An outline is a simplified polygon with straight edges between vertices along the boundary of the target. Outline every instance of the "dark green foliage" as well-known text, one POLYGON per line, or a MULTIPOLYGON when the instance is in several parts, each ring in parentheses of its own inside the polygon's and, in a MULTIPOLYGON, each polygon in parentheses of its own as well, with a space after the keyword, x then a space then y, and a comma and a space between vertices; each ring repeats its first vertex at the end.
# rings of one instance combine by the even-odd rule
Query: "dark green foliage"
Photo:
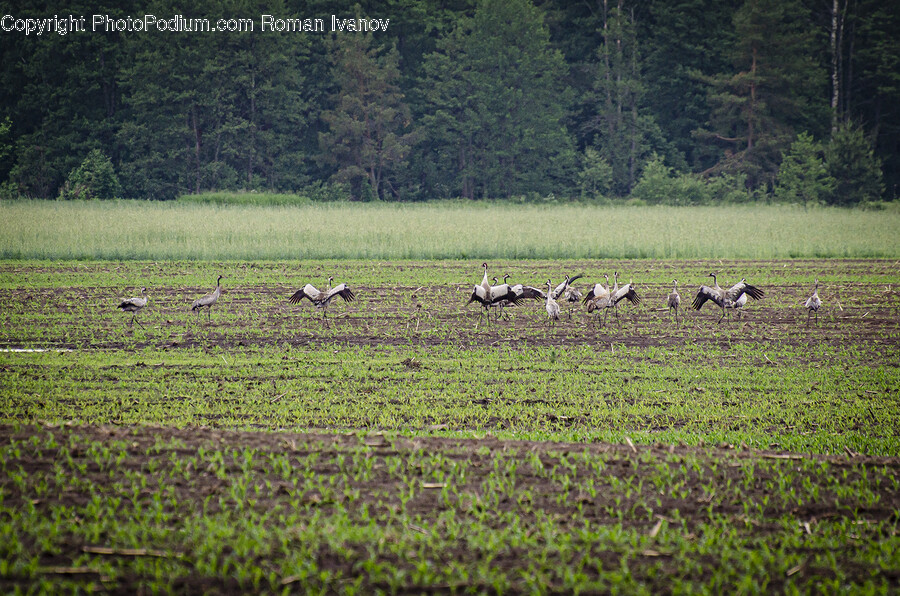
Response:
POLYGON ((338 88, 331 98, 332 108, 324 111, 322 117, 330 130, 319 133, 323 161, 337 166, 334 181, 348 183, 356 200, 379 200, 387 195, 396 196, 397 191, 391 180, 391 174, 404 165, 416 135, 411 120, 411 113, 398 86, 400 74, 398 63, 399 55, 395 48, 383 53, 374 46, 371 34, 343 33, 330 46, 334 63, 333 76, 338 88))
POLYGON ((796 126, 811 130, 808 120, 814 120, 817 113, 825 114, 824 71, 812 58, 813 34, 807 11, 798 0, 747 0, 734 15, 735 43, 730 50, 734 69, 704 79, 709 83, 709 101, 712 108, 707 126, 696 131, 697 138, 721 148, 720 159, 707 173, 739 173, 747 175, 750 186, 766 188, 773 183, 780 157, 789 144, 796 126))
POLYGON ((875 155, 872 141, 867 137, 862 129, 850 123, 843 123, 834 131, 831 141, 825 149, 825 161, 828 173, 835 180, 835 186, 830 203, 841 206, 854 206, 862 203, 879 201, 884 191, 880 162, 875 155))
POLYGON ((866 133, 871 134, 877 156, 881 162, 889 197, 896 198, 900 189, 900 83, 900 11, 896 2, 877 0, 863 0, 856 2, 847 2, 843 62, 844 91, 840 113, 842 119, 865 123, 866 133))
POLYGON ((570 139, 563 125, 567 101, 563 81, 567 68, 562 54, 550 47, 549 34, 540 12, 526 0, 482 0, 472 19, 461 19, 454 30, 438 42, 438 51, 426 57, 424 94, 427 105, 423 122, 426 129, 423 149, 442 166, 442 172, 427 181, 439 194, 467 197, 509 197, 530 192, 550 193, 569 183, 567 174, 574 160, 570 139))
POLYGON ((807 133, 800 133, 781 163, 776 181, 775 198, 781 201, 799 203, 807 205, 831 201, 835 186, 835 180, 829 173, 825 161, 824 146, 807 133))
POLYGON ((72 171, 60 191, 59 198, 67 200, 102 199, 109 199, 121 197, 122 189, 112 163, 109 158, 98 149, 94 149, 89 153, 80 166, 72 171))
POLYGON ((310 199, 302 195, 285 193, 278 193, 226 192, 208 192, 196 194, 187 194, 179 196, 177 200, 182 203, 225 205, 262 206, 297 206, 310 204, 310 199))
MULTIPOLYGON (((87 152, 100 147, 112 162, 126 197, 161 199, 211 191, 306 193, 313 188, 328 190, 322 196, 359 199, 420 200, 449 197, 526 198, 575 195, 628 197, 655 153, 670 170, 665 177, 704 187, 681 176, 718 176, 711 184, 740 183, 754 196, 772 197, 783 158, 801 130, 824 141, 840 122, 858 122, 882 171, 880 181, 837 202, 848 205, 896 197, 900 181, 900 10, 879 0, 812 2, 805 0, 602 0, 574 3, 561 0, 431 0, 267 2, 240 0, 225 7, 207 0, 183 6, 169 0, 101 6, 79 2, 49 11, 45 2, 26 1, 0 11, 11 19, 86 16, 85 31, 0 32, 0 197, 56 198, 87 152), (249 20, 253 32, 92 32, 92 14, 196 18, 249 20), (332 42, 331 17, 391 19, 388 30, 332 42), (261 31, 261 16, 323 19, 324 32, 261 31)), ((857 189, 865 171, 852 150, 833 148, 830 167, 857 189)))
POLYGON ((578 175, 579 187, 582 198, 598 198, 606 195, 611 189, 613 182, 613 169, 605 158, 595 149, 589 147, 585 150, 582 160, 582 168, 578 175))
POLYGON ((666 166, 661 158, 654 156, 644 167, 641 177, 632 192, 632 196, 648 204, 662 204, 682 206, 725 204, 748 202, 754 198, 754 194, 746 188, 745 177, 738 175, 722 175, 711 177, 700 177, 689 174, 676 174, 671 167, 666 166))
POLYGON ((699 172, 713 165, 719 157, 714 148, 696 141, 691 133, 705 124, 709 118, 710 109, 706 87, 695 74, 712 75, 731 69, 728 51, 734 44, 734 30, 721 24, 729 22, 740 3, 733 0, 678 0, 651 2, 647 19, 638 22, 639 35, 643 41, 643 66, 646 104, 654 115, 664 135, 674 146, 676 155, 666 154, 667 161, 682 170, 689 168, 699 172))

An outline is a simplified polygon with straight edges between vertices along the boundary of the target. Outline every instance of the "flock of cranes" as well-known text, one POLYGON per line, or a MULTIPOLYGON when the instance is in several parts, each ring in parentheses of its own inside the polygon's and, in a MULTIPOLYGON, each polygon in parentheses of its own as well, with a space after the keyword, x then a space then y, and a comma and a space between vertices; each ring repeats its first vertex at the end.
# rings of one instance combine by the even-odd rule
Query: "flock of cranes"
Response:
MULTIPOLYGON (((559 321, 562 309, 560 302, 569 305, 569 319, 580 301, 589 313, 597 312, 598 324, 604 325, 610 309, 618 317, 618 304, 624 300, 636 306, 642 302, 632 281, 620 287, 617 270, 613 276, 614 287, 609 288, 609 275, 603 274, 607 284, 595 283, 584 295, 571 284, 583 275, 566 276, 563 282, 554 287, 550 279, 546 280, 547 291, 521 284, 508 285, 509 274, 504 275, 502 283, 495 277, 488 279, 488 263, 482 263, 483 277, 480 284, 474 286, 467 305, 477 301, 482 307, 482 314, 489 317, 492 309, 496 309, 495 318, 501 317, 505 307, 518 305, 526 300, 544 300, 549 324, 559 321)), ((699 311, 708 300, 721 309, 720 324, 729 308, 739 313, 749 298, 760 300, 766 294, 760 289, 747 283, 745 279, 726 289, 718 286, 716 273, 710 273, 714 286, 701 285, 691 304, 692 308, 699 311)), ((327 308, 331 301, 339 297, 346 302, 353 302, 357 297, 345 282, 332 288, 333 277, 329 277, 326 289, 320 291, 309 283, 288 298, 290 304, 299 304, 305 298, 323 313, 323 319, 327 320, 327 308)), ((142 287, 139 296, 125 299, 118 305, 119 309, 132 314, 130 324, 144 327, 135 317, 148 303, 146 288, 142 287)), ((208 320, 211 320, 211 309, 222 293, 221 281, 225 277, 219 274, 213 291, 193 301, 191 311, 207 310, 208 320)), ((677 289, 679 283, 675 278, 672 289, 666 299, 666 305, 677 323, 682 301, 677 289)), ((813 314, 818 325, 818 311, 822 304, 818 294, 818 280, 816 278, 814 292, 803 305, 808 310, 807 327, 813 314)))
MULTIPOLYGON (((598 311, 598 324, 605 324, 610 308, 618 320, 618 306, 623 300, 635 305, 642 302, 632 281, 619 287, 618 272, 614 272, 614 286, 610 288, 608 274, 603 274, 607 284, 599 282, 594 284, 584 296, 570 284, 583 276, 570 277, 566 274, 565 280, 554 288, 550 279, 546 280, 547 292, 528 286, 519 285, 511 286, 507 283, 510 274, 504 275, 502 284, 498 283, 498 278, 493 276, 494 285, 489 284, 487 263, 482 263, 483 278, 480 284, 474 286, 467 304, 478 302, 483 308, 483 314, 487 315, 494 306, 498 308, 497 319, 501 316, 503 307, 517 304, 526 299, 545 300, 549 324, 559 320, 561 311, 560 301, 575 305, 580 301, 585 305, 588 313, 598 311)), ((692 308, 699 311, 708 300, 721 309, 721 315, 717 322, 721 323, 729 309, 734 310, 738 317, 749 298, 760 301, 765 295, 764 291, 742 280, 727 289, 719 286, 716 273, 709 273, 713 280, 713 286, 701 285, 691 304, 692 308)), ((683 301, 677 289, 678 283, 675 278, 671 292, 666 298, 666 304, 670 312, 674 311, 674 320, 678 323, 678 311, 683 301)), ((818 279, 813 293, 803 306, 808 310, 807 327, 813 313, 817 324, 817 312, 822 303, 818 295, 818 279)))

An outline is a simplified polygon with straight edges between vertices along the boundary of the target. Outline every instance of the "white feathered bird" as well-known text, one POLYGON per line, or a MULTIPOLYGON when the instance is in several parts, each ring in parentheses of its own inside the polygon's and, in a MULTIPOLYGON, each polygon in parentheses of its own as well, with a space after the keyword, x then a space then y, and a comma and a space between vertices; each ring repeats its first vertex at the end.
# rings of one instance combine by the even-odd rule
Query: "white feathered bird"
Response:
POLYGON ((548 287, 548 292, 546 298, 546 308, 548 315, 548 322, 558 321, 559 319, 560 308, 553 296, 554 292, 551 280, 548 279, 547 283, 548 287))

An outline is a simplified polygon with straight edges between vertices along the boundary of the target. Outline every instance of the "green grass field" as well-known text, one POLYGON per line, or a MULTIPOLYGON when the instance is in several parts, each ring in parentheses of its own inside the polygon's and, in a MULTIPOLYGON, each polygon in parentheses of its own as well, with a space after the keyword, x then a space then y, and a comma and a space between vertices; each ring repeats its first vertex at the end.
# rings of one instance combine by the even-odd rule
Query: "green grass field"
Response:
POLYGON ((653 207, 602 207, 582 205, 518 205, 481 203, 385 204, 326 204, 297 207, 224 206, 176 203, 20 201, 0 204, 0 258, 152 260, 200 259, 205 260, 339 259, 499 259, 651 258, 664 259, 723 258, 759 259, 786 258, 897 258, 900 254, 900 210, 874 212, 759 205, 691 208, 653 207))
POLYGON ((2 237, 3 254, 41 258, 0 260, 0 549, 0 592, 411 593, 892 593, 900 583, 900 280, 895 214, 770 208, 709 210, 433 206, 315 206, 303 209, 111 204, 0 203, 2 237), (636 284, 643 303, 625 306, 602 326, 581 307, 551 327, 540 302, 519 305, 494 322, 466 303, 484 258, 494 274, 532 285, 582 272, 581 291, 614 271, 636 284), (744 277, 767 294, 719 324, 716 308, 684 312, 676 325, 663 303, 675 277, 686 303, 714 270, 724 286, 744 277), (330 306, 327 323, 311 304, 289 305, 286 297, 307 282, 322 287, 329 275, 352 286, 359 300, 330 306), (597 258, 612 236, 663 254, 673 246, 704 258, 597 258), (714 252, 691 231, 691 218, 749 235, 714 252), (536 257, 553 246, 583 257, 510 258, 484 236, 505 229, 520 250, 536 257), (397 259, 393 254, 427 254, 441 243, 470 242, 481 252, 450 260, 397 259), (830 254, 883 255, 891 259, 791 259, 784 256, 817 254, 811 239, 830 236, 830 254), (150 301, 134 327, 116 305, 146 285, 150 301), (226 290, 209 315, 189 312, 191 300, 211 290, 219 274, 226 290), (802 304, 817 277, 825 305, 809 327, 802 304), (256 250, 286 251, 295 245, 328 258, 245 258, 256 250), (591 231, 589 215, 613 227, 586 248, 577 239, 591 231), (110 257, 114 238, 144 238, 139 248, 110 257), (70 253, 54 252, 53 227, 69 235, 70 253), (356 238, 351 229, 369 230, 369 242, 356 238))

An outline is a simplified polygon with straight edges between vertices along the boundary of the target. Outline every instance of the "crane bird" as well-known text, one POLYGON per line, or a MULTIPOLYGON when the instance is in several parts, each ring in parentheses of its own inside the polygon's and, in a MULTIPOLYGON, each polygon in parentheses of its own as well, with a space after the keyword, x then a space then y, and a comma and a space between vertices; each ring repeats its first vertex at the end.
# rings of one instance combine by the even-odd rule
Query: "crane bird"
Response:
POLYGON ((548 315, 548 324, 552 324, 553 321, 559 321, 560 308, 559 305, 553 297, 554 291, 551 280, 547 279, 548 291, 546 298, 546 308, 548 315))
MULTIPOLYGON (((606 308, 608 304, 610 296, 609 281, 608 274, 603 274, 606 281, 606 286, 598 282, 590 289, 582 301, 586 305, 588 314, 597 309, 602 309, 605 314, 607 312, 606 308)), ((598 314, 598 322, 600 321, 599 312, 598 314)))
POLYGON ((742 318, 743 311, 743 307, 747 304, 748 298, 748 294, 744 293, 732 304, 731 304, 726 307, 736 311, 736 318, 742 318))
MULTIPOLYGON (((133 315, 130 323, 132 327, 136 320, 136 314, 147 305, 148 299, 145 295, 146 288, 142 286, 139 297, 133 297, 125 299, 119 304, 117 308, 121 309, 125 312, 129 312, 133 315)), ((141 323, 137 322, 139 326, 144 327, 141 323)))
POLYGON ((490 288, 491 295, 503 296, 505 297, 493 302, 490 305, 498 307, 497 318, 499 319, 505 306, 514 306, 516 303, 511 302, 506 298, 510 293, 514 293, 511 286, 506 282, 510 275, 506 273, 503 278, 503 283, 499 283, 498 278, 493 276, 492 280, 494 283, 490 288))
MULTIPOLYGON (((529 299, 540 300, 544 300, 546 296, 542 290, 521 284, 509 286, 510 291, 517 296, 518 300, 525 300, 529 299)), ((502 313, 502 308, 511 304, 508 300, 504 300, 498 303, 502 313)), ((504 284, 506 284, 510 274, 505 274, 503 280, 504 284)), ((496 284, 497 278, 493 278, 496 284)))
POLYGON ((706 301, 710 300, 722 309, 722 314, 718 322, 725 318, 726 308, 740 308, 737 304, 744 294, 756 300, 761 299, 764 295, 763 291, 753 286, 746 283, 745 278, 727 290, 720 287, 717 282, 717 275, 711 272, 709 276, 713 278, 715 287, 711 287, 702 285, 692 303, 692 307, 696 310, 700 310, 703 305, 706 301))
POLYGON ((672 292, 668 295, 667 300, 667 305, 670 311, 674 308, 675 314, 675 321, 677 325, 678 319, 678 310, 681 304, 681 298, 677 290, 677 278, 673 282, 673 288, 672 292))
POLYGON ((563 300, 569 304, 568 318, 571 319, 573 312, 577 306, 577 304, 581 301, 583 296, 581 292, 570 285, 565 291, 563 295, 563 300))
POLYGON ((302 288, 289 297, 290 304, 298 304, 305 298, 314 304, 317 309, 321 309, 323 313, 323 319, 327 318, 327 308, 332 299, 339 296, 346 302, 351 302, 355 300, 355 295, 345 282, 331 288, 333 277, 329 277, 327 281, 328 285, 325 291, 320 291, 312 285, 308 283, 302 288))
POLYGON ((191 308, 192 311, 198 311, 205 307, 208 309, 208 320, 211 320, 211 306, 217 301, 221 294, 221 289, 220 282, 224 277, 220 274, 217 279, 217 284, 214 291, 194 301, 191 308))
POLYGON ((570 283, 574 281, 583 277, 584 275, 580 274, 570 278, 568 275, 565 276, 565 280, 558 285, 552 289, 551 293, 554 300, 556 300, 563 296, 570 288, 570 283))
POLYGON ((610 296, 608 301, 607 308, 613 308, 618 321, 618 303, 624 299, 634 305, 638 305, 641 301, 632 282, 630 282, 621 288, 618 287, 618 274, 616 270, 614 277, 615 284, 614 289, 610 292, 610 296))
POLYGON ((497 286, 491 286, 488 281, 487 272, 487 264, 483 262, 484 276, 481 284, 474 286, 472 293, 466 305, 475 302, 479 302, 483 308, 483 314, 488 312, 489 308, 504 302, 515 306, 518 302, 519 298, 512 290, 508 284, 501 284, 497 286))
MULTIPOLYGON (((546 297, 543 291, 537 288, 530 286, 526 286, 522 284, 518 284, 511 286, 511 290, 521 299, 529 299, 542 300, 546 297)), ((504 276, 504 282, 506 279, 508 276, 504 276)))
MULTIPOLYGON (((554 300, 563 299, 562 300, 571 304, 576 303, 581 299, 581 294, 574 288, 570 286, 571 282, 572 282, 583 277, 582 273, 572 277, 566 275, 564 281, 559 284, 550 291, 554 300)), ((569 313, 569 318, 571 318, 571 309, 569 313)))
POLYGON ((822 304, 822 302, 818 295, 818 280, 816 278, 814 292, 805 302, 804 307, 808 310, 807 325, 808 327, 811 314, 815 313, 815 318, 816 326, 818 323, 818 311, 822 304))

